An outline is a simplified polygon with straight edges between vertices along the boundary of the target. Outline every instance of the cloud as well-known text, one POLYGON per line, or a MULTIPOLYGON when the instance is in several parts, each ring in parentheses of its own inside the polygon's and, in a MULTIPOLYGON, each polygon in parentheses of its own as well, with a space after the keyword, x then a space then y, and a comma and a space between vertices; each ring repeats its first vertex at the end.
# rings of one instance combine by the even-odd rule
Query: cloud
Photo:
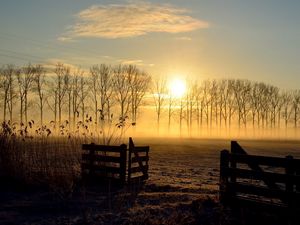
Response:
MULTIPOLYGON (((52 75, 54 75, 53 71, 58 63, 62 63, 64 66, 69 67, 71 71, 75 71, 79 69, 79 67, 82 71, 87 72, 88 70, 89 69, 85 67, 81 67, 81 65, 74 63, 76 62, 70 62, 72 61, 61 58, 48 58, 44 65, 46 69, 50 71, 52 71, 52 75)), ((51 76, 51 73, 50 74, 51 76)))
MULTIPOLYGON (((77 14, 77 22, 69 28, 68 33, 69 37, 93 37, 106 38, 110 39, 131 37, 143 35, 154 32, 178 33, 187 32, 209 27, 209 23, 192 17, 188 15, 188 11, 185 9, 175 7, 168 4, 156 4, 148 2, 132 3, 123 4, 95 5, 85 9, 77 14)), ((65 34, 63 38, 67 38, 65 34)))
POLYGON ((184 37, 177 37, 176 40, 186 41, 190 41, 193 39, 190 37, 182 36, 184 37))
POLYGON ((74 40, 70 37, 68 37, 60 36, 62 37, 58 37, 57 40, 63 42, 67 42, 72 41, 74 40))
POLYGON ((129 64, 139 66, 143 66, 143 67, 145 66, 152 67, 155 65, 151 63, 145 63, 143 60, 139 59, 120 59, 116 61, 121 64, 129 64))

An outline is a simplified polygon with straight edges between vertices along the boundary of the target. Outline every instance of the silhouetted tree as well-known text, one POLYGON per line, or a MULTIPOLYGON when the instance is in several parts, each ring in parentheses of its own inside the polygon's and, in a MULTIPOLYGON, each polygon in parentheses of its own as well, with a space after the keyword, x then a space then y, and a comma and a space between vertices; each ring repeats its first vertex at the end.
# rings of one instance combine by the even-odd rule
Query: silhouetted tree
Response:
POLYGON ((129 115, 127 114, 129 110, 131 100, 130 99, 130 92, 131 88, 129 79, 134 71, 135 73, 135 68, 132 66, 124 66, 120 65, 114 68, 114 76, 113 85, 115 93, 116 100, 118 104, 120 111, 120 119, 123 120, 129 115))
POLYGON ((35 74, 34 79, 35 89, 39 100, 37 104, 39 108, 40 114, 40 122, 41 126, 43 126, 44 114, 44 109, 46 101, 46 72, 43 66, 42 65, 39 65, 35 66, 35 74))
POLYGON ((16 71, 15 66, 14 66, 10 64, 9 65, 3 66, 0 71, 1 81, 0 87, 1 87, 3 98, 3 120, 6 121, 7 114, 7 110, 9 113, 10 121, 12 121, 13 117, 13 101, 15 97, 14 83, 15 69, 16 71))
POLYGON ((80 82, 81 78, 83 75, 83 71, 79 69, 73 71, 72 84, 72 110, 73 118, 72 122, 73 124, 73 128, 74 128, 77 122, 77 118, 79 117, 80 97, 80 82))
POLYGON ((286 129, 288 127, 288 123, 290 119, 292 110, 291 111, 292 94, 291 92, 287 91, 285 91, 282 95, 282 100, 283 104, 282 102, 283 108, 283 116, 286 129))
POLYGON ((297 128, 298 123, 299 119, 300 105, 300 90, 295 90, 292 95, 292 103, 293 115, 294 127, 297 128))
POLYGON ((131 114, 132 124, 136 126, 138 110, 141 104, 143 98, 150 85, 151 79, 151 77, 147 74, 135 68, 135 72, 130 73, 131 77, 130 79, 131 97, 131 114))
POLYGON ((32 84, 34 80, 35 72, 35 67, 30 64, 28 64, 28 65, 22 68, 23 69, 16 70, 16 75, 18 83, 19 90, 20 110, 20 122, 23 123, 23 116, 25 116, 25 122, 27 125, 28 119, 28 93, 32 87, 32 84))
POLYGON ((156 114, 157 118, 157 125, 159 131, 159 129, 161 116, 162 110, 163 107, 166 99, 167 87, 167 82, 165 78, 161 77, 154 79, 152 85, 152 93, 154 101, 156 114))

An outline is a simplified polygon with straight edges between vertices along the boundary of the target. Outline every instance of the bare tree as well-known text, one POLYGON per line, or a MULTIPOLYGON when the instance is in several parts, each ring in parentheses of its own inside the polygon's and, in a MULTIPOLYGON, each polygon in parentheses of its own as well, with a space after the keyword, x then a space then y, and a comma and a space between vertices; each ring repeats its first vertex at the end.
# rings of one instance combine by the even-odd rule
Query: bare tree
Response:
POLYGON ((293 115, 294 127, 297 128, 298 123, 299 119, 300 105, 300 90, 295 90, 292 95, 292 105, 293 115))
POLYGON ((215 110, 216 115, 215 113, 216 126, 217 124, 217 108, 218 104, 217 99, 217 84, 216 80, 214 80, 211 82, 210 91, 209 89, 210 99, 210 128, 212 128, 213 118, 213 114, 215 110))
POLYGON ((147 74, 136 69, 135 72, 131 73, 132 76, 130 80, 131 84, 130 86, 131 88, 131 114, 132 124, 135 125, 137 120, 137 118, 138 110, 141 104, 142 100, 148 89, 151 81, 151 77, 147 74))
POLYGON ((256 82, 256 83, 253 84, 250 93, 250 97, 249 101, 251 109, 252 119, 252 126, 254 129, 256 120, 259 120, 259 116, 256 118, 259 113, 259 110, 261 102, 260 96, 261 96, 260 88, 260 84, 256 82))
POLYGON ((18 69, 16 73, 18 84, 19 89, 20 109, 20 122, 23 123, 23 116, 25 116, 25 122, 27 125, 28 119, 28 93, 31 88, 32 88, 32 84, 34 80, 35 70, 34 66, 33 66, 30 64, 28 64, 28 65, 19 70, 18 69))
POLYGON ((188 134, 191 135, 194 117, 195 108, 197 101, 199 88, 198 86, 198 82, 194 81, 191 81, 187 82, 187 90, 185 95, 186 103, 186 114, 187 126, 188 134))
POLYGON ((102 64, 99 68, 99 78, 98 82, 99 90, 100 108, 101 118, 103 121, 103 118, 109 122, 112 116, 111 113, 112 107, 114 103, 113 94, 114 96, 114 91, 113 86, 114 84, 112 68, 109 66, 102 64))
POLYGON ((39 108, 40 114, 40 123, 42 127, 44 123, 44 121, 43 123, 44 117, 44 108, 46 101, 46 73, 44 67, 41 65, 37 65, 35 68, 35 74, 34 78, 35 88, 39 100, 37 104, 39 108))
POLYGON ((92 101, 94 104, 94 118, 95 116, 94 121, 97 128, 98 120, 98 107, 99 89, 99 83, 100 69, 98 65, 96 65, 90 68, 90 82, 89 82, 91 94, 92 101))
POLYGON ((283 109, 283 115, 285 126, 286 129, 288 127, 288 123, 290 119, 292 110, 291 111, 292 94, 292 93, 288 91, 284 91, 286 92, 283 92, 282 97, 283 107, 282 105, 283 109))
POLYGON ((59 125, 61 125, 62 117, 62 113, 64 102, 64 98, 66 94, 67 90, 67 84, 69 80, 70 70, 70 68, 61 63, 58 63, 55 68, 54 73, 55 71, 55 76, 54 80, 55 84, 55 91, 54 89, 55 95, 55 107, 57 107, 55 110, 55 114, 57 111, 58 115, 58 121, 59 125))
POLYGON ((240 128, 241 124, 242 122, 246 128, 247 122, 247 118, 249 111, 249 100, 250 96, 251 84, 248 80, 236 80, 234 85, 233 88, 234 93, 238 111, 238 124, 240 128))
MULTIPOLYGON (((104 143, 110 143, 111 139, 114 134, 113 123, 113 114, 112 109, 114 102, 114 85, 113 74, 114 76, 113 70, 111 67, 104 64, 99 65, 101 66, 97 65, 93 66, 90 70, 91 76, 90 80, 92 81, 91 86, 92 96, 92 100, 94 104, 94 112, 96 117, 95 122, 100 127, 104 143), (98 115, 99 111, 99 116, 98 115)), ((96 130, 99 128, 96 126, 96 130)))
POLYGON ((15 67, 12 65, 6 65, 0 70, 1 82, 1 86, 3 97, 3 120, 6 121, 7 114, 7 110, 9 112, 10 120, 11 122, 13 118, 13 101, 15 97, 14 84, 13 86, 14 81, 15 67))
POLYGON ((169 89, 168 98, 168 131, 170 134, 171 123, 171 119, 173 114, 175 110, 174 107, 175 109, 175 103, 176 103, 175 99, 170 92, 170 91, 169 89))
POLYGON ((203 120, 203 114, 204 102, 202 96, 202 88, 199 82, 200 81, 197 81, 195 95, 196 114, 197 128, 199 133, 200 125, 202 126, 203 120))
POLYGON ((277 117, 277 112, 280 107, 280 92, 279 88, 273 86, 269 86, 270 104, 270 121, 271 127, 276 127, 277 117))
POLYGON ((165 78, 161 77, 154 79, 152 83, 152 92, 155 108, 157 119, 157 126, 159 132, 160 122, 161 116, 163 107, 166 99, 167 87, 167 82, 165 78))
POLYGON ((74 71, 73 72, 71 89, 72 101, 72 120, 73 128, 75 127, 77 120, 75 119, 79 117, 80 98, 80 89, 81 79, 83 75, 83 71, 79 69, 78 69, 74 71))
POLYGON ((207 129, 209 125, 209 115, 210 111, 209 108, 211 100, 210 92, 211 86, 211 82, 209 80, 205 80, 202 85, 202 100, 203 104, 204 112, 206 119, 206 125, 207 129))
MULTIPOLYGON (((222 102, 222 106, 220 110, 221 116, 224 120, 224 123, 227 128, 227 124, 230 128, 231 124, 231 121, 236 108, 235 105, 235 100, 233 91, 233 87, 234 81, 232 80, 222 80, 220 84, 220 93, 221 97, 220 101, 222 102)), ((220 119, 220 126, 221 124, 221 117, 220 119)))
POLYGON ((116 100, 119 106, 120 112, 120 119, 123 120, 128 117, 128 113, 130 105, 131 100, 130 99, 130 92, 131 88, 129 79, 134 71, 135 73, 135 68, 132 66, 124 66, 120 65, 114 68, 114 78, 113 83, 116 100))
POLYGON ((67 102, 68 116, 68 120, 67 124, 70 130, 72 118, 72 102, 73 86, 72 88, 73 82, 73 76, 71 76, 70 72, 66 74, 65 73, 64 80, 64 87, 66 91, 67 102))
POLYGON ((82 75, 81 77, 80 75, 79 86, 79 98, 81 113, 82 119, 81 117, 83 123, 85 121, 86 113, 86 99, 88 95, 88 82, 86 78, 82 75))

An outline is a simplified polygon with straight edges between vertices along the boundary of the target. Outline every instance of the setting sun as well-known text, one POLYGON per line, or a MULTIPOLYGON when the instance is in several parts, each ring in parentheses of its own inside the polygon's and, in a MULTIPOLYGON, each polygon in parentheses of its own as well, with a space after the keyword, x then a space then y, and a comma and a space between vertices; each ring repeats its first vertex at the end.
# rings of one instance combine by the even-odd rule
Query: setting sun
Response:
POLYGON ((186 85, 184 80, 176 78, 176 79, 171 80, 171 82, 169 84, 170 95, 173 97, 178 98, 182 98, 186 91, 186 85))

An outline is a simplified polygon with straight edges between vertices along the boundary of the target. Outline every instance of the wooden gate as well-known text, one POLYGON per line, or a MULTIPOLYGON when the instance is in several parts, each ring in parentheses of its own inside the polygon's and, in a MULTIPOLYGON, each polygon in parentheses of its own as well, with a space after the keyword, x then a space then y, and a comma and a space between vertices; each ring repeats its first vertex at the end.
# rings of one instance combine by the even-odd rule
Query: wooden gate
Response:
POLYGON ((135 146, 133 142, 132 138, 129 138, 129 150, 125 144, 118 146, 111 146, 90 144, 86 144, 82 145, 83 152, 82 157, 82 175, 83 179, 87 179, 90 181, 113 180, 123 185, 127 182, 128 184, 132 183, 141 182, 149 178, 148 171, 149 167, 148 163, 149 159, 149 146, 135 146), (127 150, 128 152, 128 159, 127 156, 127 150))
POLYGON ((248 204, 257 203, 269 206, 293 208, 299 208, 300 194, 300 159, 293 159, 292 155, 284 158, 249 155, 245 152, 237 142, 232 142, 231 147, 231 152, 225 150, 221 151, 220 166, 220 198, 221 202, 226 203, 242 202, 248 204))
POLYGON ((140 182, 144 180, 148 179, 148 171, 149 167, 148 163, 149 159, 149 146, 135 146, 133 142, 132 138, 129 138, 129 142, 128 163, 128 183, 131 183, 140 182))

